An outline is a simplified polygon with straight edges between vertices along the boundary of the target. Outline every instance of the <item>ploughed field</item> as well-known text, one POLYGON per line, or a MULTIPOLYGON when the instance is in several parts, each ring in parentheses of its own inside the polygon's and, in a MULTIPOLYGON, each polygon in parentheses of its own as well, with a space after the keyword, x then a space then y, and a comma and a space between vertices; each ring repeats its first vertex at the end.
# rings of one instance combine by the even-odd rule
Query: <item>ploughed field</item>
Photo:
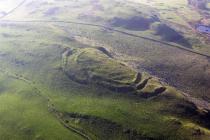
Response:
POLYGON ((191 7, 180 1, 171 1, 171 3, 156 0, 151 2, 141 1, 136 0, 135 3, 125 0, 110 1, 106 0, 71 1, 59 0, 27 0, 20 3, 13 11, 4 11, 3 16, 0 21, 0 140, 26 140, 30 139, 39 140, 80 140, 84 139, 93 140, 168 140, 208 140, 210 136, 210 63, 208 55, 208 42, 204 42, 191 35, 186 25, 176 18, 179 13, 170 20, 164 12, 173 13, 172 3, 176 7, 185 6, 183 13, 188 11, 191 7), (184 27, 173 23, 180 22, 184 27), (184 28, 183 33, 177 27, 184 28))

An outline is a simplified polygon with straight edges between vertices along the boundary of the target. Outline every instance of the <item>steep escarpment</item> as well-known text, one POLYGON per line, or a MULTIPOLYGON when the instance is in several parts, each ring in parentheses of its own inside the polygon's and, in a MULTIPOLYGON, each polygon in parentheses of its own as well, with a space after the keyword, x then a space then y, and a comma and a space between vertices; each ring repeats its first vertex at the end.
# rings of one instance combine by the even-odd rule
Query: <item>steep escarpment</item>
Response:
POLYGON ((70 78, 82 84, 92 84, 106 88, 116 92, 125 93, 131 93, 139 95, 143 97, 150 97, 154 95, 157 95, 165 91, 166 88, 164 86, 158 79, 149 75, 145 73, 140 73, 129 67, 125 64, 113 58, 109 52, 104 48, 85 48, 81 49, 67 50, 63 55, 62 65, 64 71, 68 76, 70 78))
POLYGON ((124 94, 133 95, 145 99, 153 99, 158 100, 158 103, 162 101, 168 105, 163 110, 170 114, 175 114, 182 117, 190 118, 194 121, 206 127, 209 127, 210 121, 208 121, 209 114, 209 110, 200 105, 194 100, 180 91, 178 91, 164 83, 163 83, 157 78, 148 74, 143 72, 141 73, 128 66, 124 63, 112 57, 111 53, 104 48, 96 48, 87 47, 89 48, 73 49, 67 49, 62 55, 62 68, 65 74, 72 80, 77 82, 81 84, 90 85, 101 87, 116 92, 124 94))

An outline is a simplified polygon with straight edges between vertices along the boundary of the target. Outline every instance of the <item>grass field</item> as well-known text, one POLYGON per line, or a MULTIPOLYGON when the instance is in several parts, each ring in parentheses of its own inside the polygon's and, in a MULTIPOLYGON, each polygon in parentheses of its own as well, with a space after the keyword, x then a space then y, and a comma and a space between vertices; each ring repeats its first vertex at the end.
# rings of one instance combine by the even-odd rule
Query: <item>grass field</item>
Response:
MULTIPOLYGON (((143 38, 125 34, 97 26, 91 26, 73 23, 43 22, 37 20, 58 20, 96 23, 145 37, 149 37, 180 45, 180 42, 174 42, 170 39, 177 36, 188 43, 189 38, 172 26, 171 22, 178 22, 186 26, 183 19, 176 15, 172 20, 162 13, 156 13, 156 10, 165 11, 175 8, 184 7, 180 12, 189 12, 189 7, 186 7, 186 1, 153 1, 149 3, 143 0, 138 4, 131 2, 125 6, 126 1, 117 0, 111 3, 105 0, 97 1, 65 1, 43 0, 33 1, 29 0, 3 19, 12 21, 0 21, 0 140, 79 140, 83 139, 104 140, 134 140, 138 139, 183 140, 208 140, 210 136, 209 110, 189 100, 181 91, 187 92, 190 96, 210 102, 209 90, 209 71, 210 67, 208 58, 203 56, 164 44, 143 38), (157 32, 163 25, 167 26, 167 30, 172 34, 168 40, 163 32, 157 32), (113 89, 124 87, 132 87, 132 91, 124 92, 113 90, 113 89), (135 28, 130 28, 134 21, 141 24, 136 24, 135 28), (155 94, 160 87, 164 87, 164 90, 155 94), (20 22, 26 20, 36 20, 36 22, 20 22)), ((199 18, 198 14, 191 18, 199 18)), ((199 48, 204 51, 204 48, 199 48)))

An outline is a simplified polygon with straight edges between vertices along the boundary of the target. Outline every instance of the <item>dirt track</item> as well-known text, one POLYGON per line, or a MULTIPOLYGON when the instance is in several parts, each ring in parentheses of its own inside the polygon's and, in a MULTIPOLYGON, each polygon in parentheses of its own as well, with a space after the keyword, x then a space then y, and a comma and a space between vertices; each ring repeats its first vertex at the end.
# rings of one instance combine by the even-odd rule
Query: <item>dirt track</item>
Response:
POLYGON ((205 57, 210 58, 210 55, 206 54, 190 49, 177 45, 162 41, 154 39, 147 37, 142 36, 134 34, 120 30, 109 27, 102 25, 97 24, 87 23, 72 21, 67 21, 51 20, 28 20, 24 21, 23 19, 23 21, 13 20, 0 20, 0 23, 60 23, 75 24, 87 26, 89 26, 101 28, 112 31, 120 33, 126 35, 134 37, 143 39, 148 40, 152 42, 161 43, 159 44, 167 45, 171 47, 174 47, 182 50, 185 51, 198 55, 205 57))

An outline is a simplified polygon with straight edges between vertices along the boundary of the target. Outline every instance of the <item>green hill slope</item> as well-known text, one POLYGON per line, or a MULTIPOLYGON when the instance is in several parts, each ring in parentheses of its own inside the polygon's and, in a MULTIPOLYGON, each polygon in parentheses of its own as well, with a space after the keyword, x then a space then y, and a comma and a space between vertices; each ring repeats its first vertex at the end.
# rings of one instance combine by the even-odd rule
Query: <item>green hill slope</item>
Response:
MULTIPOLYGON (((113 1, 101 0, 86 1, 46 0, 28 0, 15 10, 0 20, 0 140, 80 140, 84 139, 93 140, 190 140, 209 140, 210 134, 209 83, 209 61, 207 57, 182 49, 173 47, 169 44, 161 43, 161 37, 169 41, 165 32, 171 32, 171 37, 178 37, 183 41, 184 37, 166 21, 162 19, 164 14, 159 15, 152 7, 161 8, 163 4, 158 5, 142 4, 130 3, 120 0, 113 1), (167 30, 165 30, 153 28, 160 23, 167 23, 167 30), (141 19, 146 21, 140 25, 135 24, 135 29, 130 27, 133 22, 139 23, 141 19), (119 21, 123 21, 123 25, 116 25, 119 21), (160 19, 153 20, 155 14, 160 19), (109 27, 97 26, 100 23, 109 27), (146 29, 142 29, 143 24, 147 25, 146 29), (160 41, 154 41, 153 38, 160 41)), ((175 6, 180 5, 175 2, 175 6)))

